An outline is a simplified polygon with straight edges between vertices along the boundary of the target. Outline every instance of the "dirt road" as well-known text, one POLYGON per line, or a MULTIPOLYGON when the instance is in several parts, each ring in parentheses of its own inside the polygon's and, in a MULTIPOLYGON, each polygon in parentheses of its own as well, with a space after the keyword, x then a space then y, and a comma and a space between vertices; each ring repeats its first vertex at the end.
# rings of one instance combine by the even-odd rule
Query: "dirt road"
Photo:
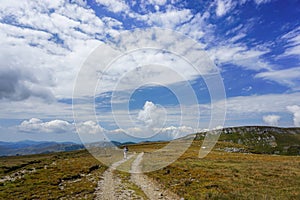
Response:
POLYGON ((154 181, 147 176, 145 174, 141 173, 141 169, 140 164, 143 158, 144 153, 141 153, 137 155, 130 155, 127 159, 121 160, 115 163, 108 169, 103 173, 103 178, 98 182, 98 186, 95 192, 96 197, 95 200, 121 200, 142 199, 146 199, 155 200, 159 199, 166 200, 177 200, 182 199, 176 195, 168 190, 164 190, 162 186, 158 183, 154 181), (136 186, 132 188, 138 188, 136 189, 128 188, 128 184, 123 184, 123 180, 114 173, 114 172, 118 166, 127 161, 129 161, 132 156, 136 157, 131 166, 131 171, 130 169, 131 175, 130 180, 132 185, 136 186))

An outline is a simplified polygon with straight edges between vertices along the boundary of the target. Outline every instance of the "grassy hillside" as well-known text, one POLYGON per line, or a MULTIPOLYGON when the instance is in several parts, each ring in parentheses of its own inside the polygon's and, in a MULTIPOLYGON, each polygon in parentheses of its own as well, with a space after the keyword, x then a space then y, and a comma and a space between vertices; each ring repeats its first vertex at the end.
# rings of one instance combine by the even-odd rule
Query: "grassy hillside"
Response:
POLYGON ((85 150, 79 151, 38 155, 7 157, 0 158, 0 199, 70 199, 92 199, 94 190, 97 185, 100 176, 106 168, 105 166, 95 159, 85 150))
MULTIPOLYGON (((253 153, 275 154, 288 155, 300 155, 300 128, 285 128, 271 127, 247 126, 245 127, 240 127, 226 128, 219 130, 221 133, 219 140, 221 141, 239 144, 246 146, 246 150, 253 153)), ((203 140, 206 133, 197 133, 196 136, 196 140, 203 140)))
MULTIPOLYGON (((238 148, 244 147, 241 145, 223 142, 219 142, 211 153, 203 159, 198 158, 198 152, 202 142, 200 141, 195 141, 185 154, 180 157, 176 162, 158 171, 147 173, 147 175, 160 182, 174 192, 186 199, 194 200, 199 199, 292 199, 300 199, 300 156, 284 156, 268 155, 245 153, 230 153, 218 150, 227 146, 238 148)), ((145 150, 151 152, 151 146, 147 145, 143 150, 143 146, 138 145, 134 145, 129 148, 139 151, 145 150)), ((153 149, 163 145, 161 144, 153 144, 153 149)))

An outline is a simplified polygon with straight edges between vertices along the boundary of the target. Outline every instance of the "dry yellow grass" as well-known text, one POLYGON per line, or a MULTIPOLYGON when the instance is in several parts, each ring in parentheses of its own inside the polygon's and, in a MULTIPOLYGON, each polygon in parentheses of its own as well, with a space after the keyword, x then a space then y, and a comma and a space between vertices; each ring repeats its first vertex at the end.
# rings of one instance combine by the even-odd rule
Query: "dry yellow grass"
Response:
MULTIPOLYGON (((151 177, 160 182, 174 192, 186 199, 300 199, 300 156, 279 156, 255 154, 231 153, 216 151, 211 152, 208 156, 203 159, 198 158, 198 153, 201 142, 196 141, 182 157, 169 166, 157 171, 146 173, 151 177)), ((225 144, 217 144, 219 146, 225 144)))
POLYGON ((97 185, 100 176, 106 168, 105 166, 95 159, 86 151, 75 151, 77 152, 57 153, 45 155, 37 155, 0 158, 1 176, 12 175, 27 169, 34 169, 34 172, 28 174, 26 171, 15 180, 8 180, 1 183, 0 199, 81 199, 93 199, 94 195, 94 190, 97 185))

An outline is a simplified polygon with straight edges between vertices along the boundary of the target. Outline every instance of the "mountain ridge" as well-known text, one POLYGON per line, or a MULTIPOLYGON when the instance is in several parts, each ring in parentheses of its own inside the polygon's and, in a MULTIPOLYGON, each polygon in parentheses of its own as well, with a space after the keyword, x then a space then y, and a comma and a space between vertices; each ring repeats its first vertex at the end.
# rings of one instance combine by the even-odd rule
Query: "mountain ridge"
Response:
POLYGON ((72 142, 65 142, 45 141, 40 141, 22 140, 24 141, 12 142, 8 142, 0 141, 0 156, 4 156, 23 155, 38 154, 55 152, 68 151, 83 149, 85 147, 81 144, 77 144, 72 142))
POLYGON ((300 127, 283 127, 261 126, 241 126, 237 127, 229 127, 221 129, 209 131, 205 132, 197 133, 194 140, 203 140, 205 136, 208 132, 217 131, 221 134, 218 141, 233 143, 242 145, 246 146, 248 151, 254 153, 276 154, 287 155, 300 155, 300 127))
MULTIPOLYGON (((208 132, 217 131, 221 132, 220 136, 218 141, 242 145, 246 148, 242 149, 224 150, 230 151, 258 153, 288 155, 300 155, 300 127, 285 127, 263 126, 239 126, 237 127, 228 127, 221 129, 191 134, 184 137, 190 137, 194 135, 194 140, 203 140, 208 132)), ((56 152, 77 150, 92 146, 104 147, 113 146, 120 146, 130 144, 130 142, 123 143, 115 141, 105 142, 96 142, 84 145, 71 142, 40 141, 39 141, 24 140, 17 142, 8 142, 0 141, 0 156, 26 155, 56 152)))

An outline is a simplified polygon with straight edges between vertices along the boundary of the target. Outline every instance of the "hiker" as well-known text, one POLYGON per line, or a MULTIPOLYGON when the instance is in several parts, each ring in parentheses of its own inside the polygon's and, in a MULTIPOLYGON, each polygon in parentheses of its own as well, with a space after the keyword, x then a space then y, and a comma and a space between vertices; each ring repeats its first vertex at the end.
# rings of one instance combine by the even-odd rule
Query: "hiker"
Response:
POLYGON ((123 150, 124 152, 124 159, 127 159, 128 147, 126 145, 123 150))

